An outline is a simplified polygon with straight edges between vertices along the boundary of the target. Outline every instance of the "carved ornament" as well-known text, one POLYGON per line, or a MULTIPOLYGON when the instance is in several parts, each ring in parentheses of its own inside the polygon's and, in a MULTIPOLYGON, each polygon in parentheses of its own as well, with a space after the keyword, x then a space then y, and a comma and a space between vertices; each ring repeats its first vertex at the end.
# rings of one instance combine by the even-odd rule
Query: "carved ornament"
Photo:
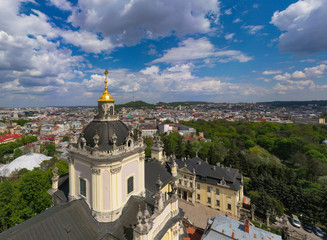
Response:
POLYGON ((121 166, 119 167, 110 169, 110 172, 113 174, 120 172, 121 168, 121 166))

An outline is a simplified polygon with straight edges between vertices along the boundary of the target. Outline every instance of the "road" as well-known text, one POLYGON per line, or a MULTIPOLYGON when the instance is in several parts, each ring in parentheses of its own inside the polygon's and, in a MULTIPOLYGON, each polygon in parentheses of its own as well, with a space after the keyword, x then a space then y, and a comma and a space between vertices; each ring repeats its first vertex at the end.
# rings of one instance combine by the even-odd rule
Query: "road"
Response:
MULTIPOLYGON (((322 238, 321 238, 317 236, 313 233, 309 233, 302 228, 303 227, 299 228, 295 227, 291 224, 291 219, 288 215, 287 217, 288 219, 287 224, 290 232, 295 231, 300 234, 302 235, 306 235, 308 236, 308 240, 310 239, 313 240, 322 240, 322 238)), ((327 239, 326 236, 323 239, 325 240, 327 239)))

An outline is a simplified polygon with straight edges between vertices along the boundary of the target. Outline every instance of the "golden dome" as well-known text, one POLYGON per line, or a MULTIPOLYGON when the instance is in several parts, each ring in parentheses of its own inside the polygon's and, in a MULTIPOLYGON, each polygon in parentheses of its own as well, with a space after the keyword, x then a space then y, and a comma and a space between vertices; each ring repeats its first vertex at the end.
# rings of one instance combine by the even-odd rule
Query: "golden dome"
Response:
POLYGON ((112 96, 107 90, 108 89, 107 86, 107 78, 108 70, 106 69, 104 73, 105 75, 105 90, 104 92, 99 99, 98 102, 101 101, 108 101, 115 102, 115 101, 112 96))

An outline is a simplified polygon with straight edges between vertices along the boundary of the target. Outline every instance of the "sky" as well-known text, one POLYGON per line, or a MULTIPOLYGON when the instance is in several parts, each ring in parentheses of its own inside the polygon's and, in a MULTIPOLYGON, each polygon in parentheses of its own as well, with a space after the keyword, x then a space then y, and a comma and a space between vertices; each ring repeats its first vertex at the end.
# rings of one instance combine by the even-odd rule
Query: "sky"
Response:
POLYGON ((321 0, 164 0, 0 0, 0 107, 69 106, 84 105, 95 106, 104 89, 104 70, 108 69, 108 90, 113 96, 117 103, 141 100, 151 103, 181 101, 240 102, 313 100, 327 100, 327 0, 321 0))

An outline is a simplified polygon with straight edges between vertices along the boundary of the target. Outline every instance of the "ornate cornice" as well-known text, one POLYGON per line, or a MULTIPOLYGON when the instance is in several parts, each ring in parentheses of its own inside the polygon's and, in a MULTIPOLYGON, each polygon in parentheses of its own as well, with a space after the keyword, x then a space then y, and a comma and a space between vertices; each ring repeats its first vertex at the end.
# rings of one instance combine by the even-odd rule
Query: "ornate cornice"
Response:
POLYGON ((110 169, 110 172, 113 174, 120 172, 121 168, 121 166, 119 167, 110 169))

